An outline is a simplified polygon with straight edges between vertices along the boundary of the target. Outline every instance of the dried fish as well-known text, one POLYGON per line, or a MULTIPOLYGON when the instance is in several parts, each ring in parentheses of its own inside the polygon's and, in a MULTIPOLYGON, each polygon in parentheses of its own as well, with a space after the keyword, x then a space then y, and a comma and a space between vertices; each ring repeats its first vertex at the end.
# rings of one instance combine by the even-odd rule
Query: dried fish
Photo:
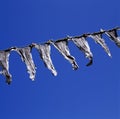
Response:
POLYGON ((39 44, 34 44, 36 43, 33 44, 35 48, 39 51, 41 59, 42 59, 46 67, 51 71, 54 76, 58 75, 57 74, 57 71, 56 71, 52 62, 50 54, 51 54, 51 48, 49 43, 41 44, 43 45, 39 44))
POLYGON ((19 55, 20 55, 23 62, 25 62, 28 72, 30 75, 31 76, 29 76, 32 81, 34 81, 36 73, 36 69, 31 53, 32 47, 28 46, 27 47, 21 48, 16 48, 15 51, 17 51, 19 55))
POLYGON ((78 66, 76 62, 74 57, 72 56, 71 56, 68 46, 68 41, 66 40, 59 40, 55 42, 53 41, 51 41, 51 42, 56 49, 63 55, 65 59, 69 61, 72 65, 73 69, 76 70, 78 69, 78 66))
POLYGON ((95 42, 99 44, 100 46, 101 44, 101 46, 105 51, 108 55, 109 56, 111 57, 111 54, 109 49, 107 45, 102 37, 102 35, 100 34, 95 35, 97 34, 92 34, 88 37, 90 37, 95 40, 95 42))
POLYGON ((89 45, 86 39, 84 38, 86 37, 81 37, 79 38, 72 38, 72 40, 77 47, 85 54, 86 58, 88 58, 90 60, 88 64, 85 66, 90 66, 92 64, 93 60, 93 55, 91 51, 90 52, 90 48, 89 45))
MULTIPOLYGON (((119 48, 120 46, 120 37, 118 37, 117 30, 118 29, 115 29, 107 31, 105 33, 114 43, 115 41, 115 43, 119 48)), ((102 28, 101 31, 103 31, 102 28)))
POLYGON ((0 65, 1 69, 0 74, 3 74, 6 78, 6 83, 10 84, 12 80, 12 77, 10 73, 9 72, 9 62, 10 50, 6 50, 4 51, 0 51, 0 65))

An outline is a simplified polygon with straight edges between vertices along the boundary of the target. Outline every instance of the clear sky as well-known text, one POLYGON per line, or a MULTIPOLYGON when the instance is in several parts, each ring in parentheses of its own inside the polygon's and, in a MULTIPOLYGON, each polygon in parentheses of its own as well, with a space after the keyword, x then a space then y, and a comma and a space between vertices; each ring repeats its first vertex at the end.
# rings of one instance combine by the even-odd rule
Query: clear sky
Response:
MULTIPOLYGON (((37 67, 37 72, 36 77, 34 83, 29 79, 29 75, 27 73, 25 64, 21 60, 19 56, 16 52, 12 52, 10 56, 10 71, 13 77, 12 76, 13 82, 9 87, 5 82, 5 78, 2 76, 0 76, 0 119, 120 119, 120 53, 120 49, 116 47, 114 43, 109 40, 108 37, 104 36, 105 40, 109 47, 112 54, 112 58, 109 58, 102 48, 98 45, 94 43, 92 39, 88 39, 90 46, 94 56, 94 62, 92 66, 88 67, 85 66, 88 61, 80 51, 72 43, 68 44, 72 55, 76 58, 79 68, 77 71, 73 71, 70 64, 63 57, 52 45, 51 55, 53 63, 58 72, 58 76, 54 77, 48 69, 44 67, 43 63, 39 56, 38 52, 34 49, 33 49, 32 53, 34 61, 37 67)), ((0 49, 2 50, 14 46, 22 47, 27 45, 33 42, 39 43, 43 43, 50 39, 56 40, 57 39, 66 37, 68 35, 72 36, 79 35, 85 33, 99 31, 100 28, 106 29, 110 29, 117 26, 120 26, 120 0, 51 0, 2 0, 0 3, 0 49)))

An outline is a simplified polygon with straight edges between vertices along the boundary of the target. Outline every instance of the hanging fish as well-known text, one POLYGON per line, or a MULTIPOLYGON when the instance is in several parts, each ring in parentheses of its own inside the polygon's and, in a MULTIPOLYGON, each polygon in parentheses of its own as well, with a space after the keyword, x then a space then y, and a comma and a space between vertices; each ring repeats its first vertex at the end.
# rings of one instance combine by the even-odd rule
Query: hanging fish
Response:
POLYGON ((54 76, 58 75, 57 74, 57 71, 56 71, 52 62, 50 54, 51 54, 51 48, 49 43, 42 44, 38 44, 34 43, 32 45, 39 51, 41 59, 42 59, 46 67, 51 71, 54 76))
POLYGON ((68 46, 68 41, 65 39, 61 40, 60 40, 53 42, 55 41, 50 41, 57 50, 63 55, 65 59, 69 61, 72 65, 73 69, 76 70, 78 69, 78 66, 76 62, 74 57, 72 56, 71 56, 68 46))
POLYGON ((26 46, 28 47, 20 48, 16 48, 15 51, 17 51, 19 55, 20 55, 23 62, 25 62, 28 72, 30 75, 31 76, 29 76, 32 81, 34 81, 36 73, 36 69, 31 53, 32 47, 30 46, 26 46))
POLYGON ((0 65, 1 69, 0 74, 3 74, 6 78, 6 83, 10 84, 12 80, 12 77, 10 73, 9 72, 9 61, 10 51, 12 50, 3 50, 5 51, 0 51, 0 65))
MULTIPOLYGON (((115 42, 115 43, 119 48, 120 46, 120 37, 118 37, 117 30, 118 29, 111 29, 113 30, 105 31, 105 32, 106 35, 114 42, 115 42)), ((101 31, 104 31, 104 30, 101 29, 101 31)))
POLYGON ((102 38, 102 34, 92 34, 88 36, 95 40, 95 42, 99 44, 100 46, 101 44, 101 46, 105 51, 108 55, 109 56, 111 57, 111 54, 109 49, 106 43, 105 44, 105 40, 102 38))
POLYGON ((88 64, 85 66, 88 66, 92 64, 93 60, 93 55, 91 51, 90 50, 89 44, 88 43, 86 39, 84 38, 86 37, 80 37, 78 38, 72 38, 72 40, 77 47, 85 54, 86 58, 88 58, 90 60, 88 64))

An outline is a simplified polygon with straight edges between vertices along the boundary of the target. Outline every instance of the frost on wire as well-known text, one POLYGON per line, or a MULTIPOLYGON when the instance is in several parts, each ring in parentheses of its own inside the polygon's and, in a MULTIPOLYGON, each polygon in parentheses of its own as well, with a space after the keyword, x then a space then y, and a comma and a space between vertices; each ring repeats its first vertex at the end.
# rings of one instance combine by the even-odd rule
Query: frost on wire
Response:
POLYGON ((101 34, 96 34, 98 35, 95 34, 91 34, 93 35, 88 36, 95 40, 95 42, 99 44, 105 51, 108 55, 109 56, 111 57, 111 54, 109 49, 106 43, 105 44, 105 40, 103 39, 101 34))
POLYGON ((89 60, 89 63, 86 65, 88 66, 92 64, 93 60, 93 55, 90 49, 90 47, 86 39, 88 37, 92 38, 92 39, 102 47, 108 55, 109 56, 111 56, 110 50, 102 37, 102 34, 106 34, 119 48, 120 46, 120 37, 118 37, 117 30, 120 30, 120 28, 115 28, 111 30, 102 30, 101 28, 100 32, 93 33, 89 34, 84 34, 80 36, 70 37, 64 38, 60 40, 52 41, 50 40, 45 43, 41 44, 33 43, 25 47, 19 47, 21 48, 13 47, 12 47, 6 50, 0 50, 0 65, 1 69, 0 74, 4 75, 6 77, 6 81, 9 85, 11 83, 12 79, 12 77, 10 73, 9 72, 9 58, 11 51, 13 51, 17 52, 20 56, 23 62, 26 64, 27 70, 29 74, 30 79, 33 80, 35 79, 36 71, 36 67, 33 60, 31 52, 32 50, 32 48, 36 48, 38 50, 39 54, 45 65, 52 73, 55 77, 57 75, 57 71, 56 71, 54 66, 52 62, 51 56, 51 43, 63 56, 63 57, 71 63, 74 70, 78 69, 78 66, 75 59, 70 53, 69 47, 68 46, 68 42, 71 40, 85 55, 89 60))
POLYGON ((38 51, 40 55, 40 56, 44 63, 47 68, 51 71, 54 76, 58 75, 57 74, 57 71, 56 71, 52 62, 50 54, 51 54, 51 47, 49 43, 41 44, 39 44, 33 43, 33 45, 38 51))
POLYGON ((72 65, 72 68, 75 70, 79 69, 78 68, 78 66, 76 62, 74 57, 72 56, 71 56, 68 46, 68 41, 63 39, 64 40, 54 41, 56 42, 52 41, 51 42, 58 51, 63 55, 65 59, 69 61, 72 65))
POLYGON ((72 40, 79 49, 85 54, 86 58, 90 59, 89 60, 89 63, 85 66, 88 66, 92 64, 93 59, 93 55, 90 49, 88 42, 87 42, 85 37, 80 37, 82 38, 72 38, 72 40))
POLYGON ((0 51, 0 65, 1 69, 0 74, 3 74, 6 78, 6 83, 10 84, 12 80, 12 77, 10 73, 9 72, 9 62, 10 50, 6 50, 4 51, 0 51))
POLYGON ((117 46, 120 47, 120 37, 118 37, 117 30, 115 29, 111 30, 105 32, 106 34, 106 36, 107 34, 109 38, 113 41, 114 41, 117 46))
POLYGON ((17 48, 15 49, 21 57, 22 61, 25 62, 28 72, 30 75, 30 77, 29 75, 30 79, 34 81, 36 72, 36 68, 31 54, 32 47, 30 46, 26 46, 28 47, 21 48, 17 48))

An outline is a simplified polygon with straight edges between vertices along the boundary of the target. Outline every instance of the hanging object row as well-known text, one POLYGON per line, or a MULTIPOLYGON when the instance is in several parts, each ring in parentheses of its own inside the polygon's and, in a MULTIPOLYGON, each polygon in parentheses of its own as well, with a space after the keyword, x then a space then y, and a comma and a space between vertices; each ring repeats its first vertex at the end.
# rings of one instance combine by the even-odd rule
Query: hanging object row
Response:
POLYGON ((106 53, 111 57, 111 54, 109 49, 104 39, 103 38, 103 34, 106 34, 110 39, 112 41, 119 47, 120 47, 120 37, 118 37, 118 30, 120 30, 120 28, 118 27, 117 27, 109 30, 104 30, 102 29, 98 32, 86 34, 79 36, 70 37, 70 36, 67 37, 56 41, 50 40, 46 42, 41 44, 35 43, 33 43, 27 46, 23 47, 12 47, 8 49, 4 50, 0 50, 0 65, 1 69, 0 74, 4 75, 6 78, 6 83, 9 84, 10 84, 12 80, 12 76, 9 71, 9 58, 11 51, 13 51, 17 52, 20 56, 22 60, 26 65, 29 76, 30 79, 33 80, 35 79, 36 71, 36 66, 33 60, 31 52, 33 48, 37 49, 40 55, 40 57, 43 61, 45 65, 51 72, 55 77, 57 74, 57 72, 53 64, 51 57, 51 45, 53 45, 61 54, 67 60, 71 63, 73 70, 77 70, 79 66, 78 65, 76 62, 75 58, 71 55, 70 50, 68 46, 68 43, 71 41, 83 52, 86 58, 88 58, 89 62, 85 65, 88 66, 89 66, 92 64, 93 60, 93 55, 90 48, 87 38, 88 37, 92 39, 103 48, 106 53))

